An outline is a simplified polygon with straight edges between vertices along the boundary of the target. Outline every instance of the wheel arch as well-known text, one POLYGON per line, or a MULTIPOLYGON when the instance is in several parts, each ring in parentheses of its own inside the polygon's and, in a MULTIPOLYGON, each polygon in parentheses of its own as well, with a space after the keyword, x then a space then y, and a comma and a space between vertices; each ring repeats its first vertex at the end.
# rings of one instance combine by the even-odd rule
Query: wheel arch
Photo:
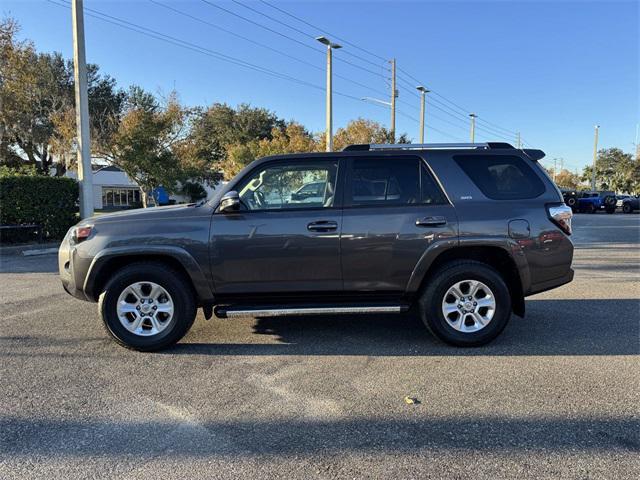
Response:
POLYGON ((446 249, 434 255, 424 255, 412 275, 407 289, 409 294, 419 295, 425 288, 429 281, 440 268, 451 261, 460 260, 474 260, 488 265, 496 269, 504 279, 509 289, 512 302, 512 310, 517 316, 524 317, 525 311, 524 293, 528 288, 528 270, 524 258, 520 259, 519 265, 509 251, 509 246, 495 245, 466 245, 462 245, 446 249), (526 271, 521 273, 521 268, 526 271))
POLYGON ((164 264, 183 274, 191 286, 196 296, 198 304, 210 303, 213 299, 213 293, 200 267, 193 257, 186 250, 176 247, 155 247, 141 249, 140 248, 122 248, 106 249, 102 251, 93 259, 86 276, 83 289, 87 297, 96 301, 102 292, 108 281, 117 270, 134 262, 155 262, 164 264))

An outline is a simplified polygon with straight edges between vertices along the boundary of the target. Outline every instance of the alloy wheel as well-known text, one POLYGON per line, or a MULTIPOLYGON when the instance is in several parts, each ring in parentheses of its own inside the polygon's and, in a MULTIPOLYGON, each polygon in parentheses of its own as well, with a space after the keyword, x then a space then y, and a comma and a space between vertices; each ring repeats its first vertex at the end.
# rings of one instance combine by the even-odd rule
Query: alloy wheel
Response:
POLYGON ((129 332, 141 336, 149 336, 156 335, 166 329, 173 319, 174 311, 174 303, 169 293, 161 286, 153 282, 141 281, 130 285, 121 292, 117 302, 117 315, 120 322, 129 332))
POLYGON ((495 296, 489 287, 485 284, 476 280, 464 280, 454 284, 449 288, 444 296, 442 303, 442 312, 444 317, 449 325, 456 330, 465 333, 471 333, 479 331, 486 327, 495 314, 496 304, 495 296))

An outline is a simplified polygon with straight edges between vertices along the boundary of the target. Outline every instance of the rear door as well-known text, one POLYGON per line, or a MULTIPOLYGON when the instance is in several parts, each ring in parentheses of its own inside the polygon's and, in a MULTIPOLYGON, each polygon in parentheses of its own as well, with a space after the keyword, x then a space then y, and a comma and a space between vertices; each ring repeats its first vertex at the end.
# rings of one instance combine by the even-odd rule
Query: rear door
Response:
POLYGON ((342 231, 340 242, 344 285, 345 291, 370 291, 403 292, 415 267, 425 250, 435 242, 457 238, 457 219, 454 209, 436 182, 427 164, 418 156, 399 155, 395 156, 367 157, 353 157, 349 159, 345 186, 342 231))

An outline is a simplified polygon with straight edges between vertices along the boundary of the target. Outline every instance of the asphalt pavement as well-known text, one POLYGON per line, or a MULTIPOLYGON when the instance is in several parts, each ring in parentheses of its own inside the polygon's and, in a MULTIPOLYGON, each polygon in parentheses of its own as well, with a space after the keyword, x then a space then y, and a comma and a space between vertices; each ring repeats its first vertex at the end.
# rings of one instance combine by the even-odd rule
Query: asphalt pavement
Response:
POLYGON ((528 298, 526 319, 514 316, 502 335, 489 346, 472 349, 451 348, 433 339, 414 316, 374 316, 205 320, 200 314, 191 332, 179 345, 163 353, 145 354, 124 350, 105 336, 95 306, 64 294, 57 277, 55 255, 0 258, 0 479, 47 478, 394 478, 530 478, 623 479, 640 477, 640 300, 640 215, 600 214, 575 216, 575 281, 564 287, 528 298), (408 405, 403 397, 415 397, 420 403, 408 405))

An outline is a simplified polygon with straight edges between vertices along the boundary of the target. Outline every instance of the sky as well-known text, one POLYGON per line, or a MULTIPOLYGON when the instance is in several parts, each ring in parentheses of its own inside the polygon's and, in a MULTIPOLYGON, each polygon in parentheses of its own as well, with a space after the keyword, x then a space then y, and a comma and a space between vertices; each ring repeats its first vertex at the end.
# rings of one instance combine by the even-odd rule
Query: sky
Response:
MULTIPOLYGON (((245 103, 270 109, 285 119, 298 121, 314 132, 325 129, 325 47, 313 39, 323 34, 344 47, 334 51, 334 130, 359 116, 390 125, 389 107, 361 100, 366 97, 390 101, 390 59, 395 57, 398 69, 397 131, 418 140, 420 100, 415 89, 418 83, 428 87, 426 114, 426 142, 469 142, 469 112, 477 113, 476 141, 508 141, 515 144, 515 132, 520 132, 526 146, 546 151, 545 165, 552 166, 555 157, 573 171, 592 161, 594 125, 599 124, 599 148, 617 147, 633 153, 640 113, 639 45, 640 1, 589 1, 359 1, 155 0, 118 1, 84 0, 87 62, 99 64, 101 71, 114 77, 123 88, 135 83, 163 96, 176 89, 183 104, 204 106, 216 102, 245 103), (114 24, 115 18, 155 32, 156 38, 114 24), (92 16, 96 11, 111 16, 110 22, 92 16)), ((1 1, 1 14, 16 18, 21 26, 21 38, 32 40, 40 52, 58 51, 68 58, 72 57, 71 9, 45 0, 1 1)), ((66 5, 69 0, 51 0, 66 5)))

